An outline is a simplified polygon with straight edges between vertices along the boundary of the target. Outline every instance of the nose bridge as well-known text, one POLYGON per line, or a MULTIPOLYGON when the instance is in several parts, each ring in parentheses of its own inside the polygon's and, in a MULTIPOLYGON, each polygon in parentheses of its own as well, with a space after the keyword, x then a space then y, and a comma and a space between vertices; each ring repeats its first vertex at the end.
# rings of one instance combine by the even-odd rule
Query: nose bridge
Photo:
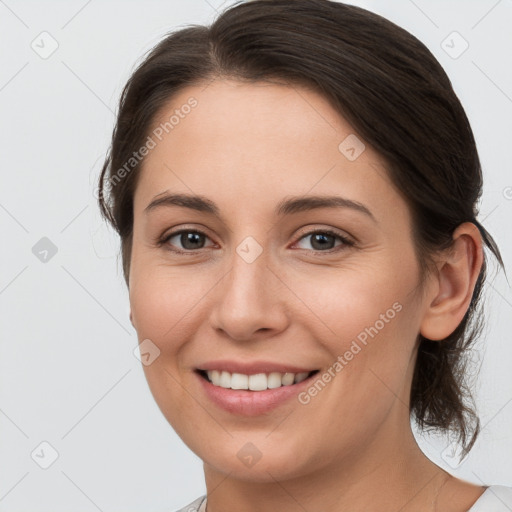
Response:
POLYGON ((269 261, 269 255, 268 250, 264 250, 263 246, 252 237, 246 237, 235 249, 231 262, 231 270, 227 277, 226 288, 224 292, 224 300, 231 303, 231 307, 235 308, 243 315, 246 308, 251 308, 253 314, 264 305, 265 301, 263 295, 269 291, 269 280, 268 275, 270 271, 268 267, 269 261))
POLYGON ((262 246, 255 238, 248 236, 235 248, 235 253, 232 259, 232 265, 231 278, 234 290, 236 291, 236 287, 241 287, 242 297, 252 296, 254 297, 260 293, 265 287, 261 286, 269 270, 268 266, 269 260, 269 251, 262 246), (255 293, 251 294, 244 293, 253 288, 255 293))
POLYGON ((282 299, 276 292, 276 278, 270 268, 270 254, 254 237, 247 237, 235 247, 230 263, 231 268, 219 284, 220 292, 214 307, 213 322, 215 327, 223 330, 232 337, 238 339, 248 339, 254 336, 257 330, 277 330, 282 329, 286 321, 284 310, 278 306, 282 299))

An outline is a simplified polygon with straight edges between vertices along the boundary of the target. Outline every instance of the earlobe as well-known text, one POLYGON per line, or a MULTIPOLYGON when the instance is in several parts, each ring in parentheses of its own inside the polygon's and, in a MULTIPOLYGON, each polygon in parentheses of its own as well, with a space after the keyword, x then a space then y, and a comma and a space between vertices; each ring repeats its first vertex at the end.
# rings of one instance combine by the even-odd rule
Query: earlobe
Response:
POLYGON ((482 239, 479 231, 475 224, 468 222, 459 225, 453 235, 453 246, 439 259, 438 274, 431 277, 437 281, 434 294, 426 299, 430 301, 422 321, 420 332, 424 337, 433 340, 442 340, 451 334, 461 322, 467 312, 482 265, 483 259, 482 239))

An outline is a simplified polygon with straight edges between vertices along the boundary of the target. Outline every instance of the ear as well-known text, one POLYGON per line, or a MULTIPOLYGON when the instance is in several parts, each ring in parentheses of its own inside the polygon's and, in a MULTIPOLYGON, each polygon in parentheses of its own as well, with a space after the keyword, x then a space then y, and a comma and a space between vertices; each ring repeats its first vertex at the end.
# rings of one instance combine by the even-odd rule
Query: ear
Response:
POLYGON ((420 333, 426 338, 433 340, 442 340, 451 334, 461 322, 468 309, 483 262, 482 238, 476 225, 470 222, 465 222, 457 227, 453 234, 453 246, 442 254, 438 262, 438 274, 430 276, 433 281, 432 292, 427 297, 427 308, 421 323, 420 333))

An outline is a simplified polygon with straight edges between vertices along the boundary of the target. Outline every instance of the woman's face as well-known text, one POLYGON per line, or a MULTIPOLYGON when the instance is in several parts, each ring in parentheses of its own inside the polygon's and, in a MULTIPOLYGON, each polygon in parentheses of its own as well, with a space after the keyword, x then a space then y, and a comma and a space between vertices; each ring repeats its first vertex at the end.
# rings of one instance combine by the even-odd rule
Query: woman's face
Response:
POLYGON ((132 322, 147 354, 144 369, 152 393, 160 409, 187 445, 211 468, 249 480, 269 481, 303 475, 388 446, 409 429, 409 395, 415 356, 415 344, 426 302, 418 292, 419 269, 413 248, 410 211, 390 182, 378 154, 360 139, 322 96, 303 88, 273 84, 214 81, 207 87, 188 87, 173 99, 157 118, 134 198, 134 235, 129 279, 132 322), (338 197, 338 204, 310 203, 312 198, 338 197), (175 194, 191 197, 187 202, 162 199, 175 194), (199 370, 215 370, 211 384, 199 370), (293 385, 288 379, 300 380, 313 371, 317 373, 293 385))

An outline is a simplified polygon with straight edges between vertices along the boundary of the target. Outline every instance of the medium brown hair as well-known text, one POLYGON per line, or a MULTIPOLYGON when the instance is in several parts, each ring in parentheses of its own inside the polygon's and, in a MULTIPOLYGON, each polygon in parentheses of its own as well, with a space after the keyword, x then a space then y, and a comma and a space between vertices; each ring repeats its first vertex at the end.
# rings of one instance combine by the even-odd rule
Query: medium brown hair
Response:
MULTIPOLYGON (((143 145, 159 112, 182 89, 218 78, 227 78, 251 82, 274 81, 307 87, 320 93, 384 159, 388 175, 411 209, 414 230, 413 237, 423 283, 435 252, 451 247, 453 231, 463 222, 472 222, 478 227, 484 243, 503 267, 499 249, 490 235, 476 219, 478 212, 477 204, 482 192, 482 172, 470 124, 445 72, 427 47, 407 31, 378 15, 358 7, 328 0, 254 0, 236 3, 220 14, 210 26, 192 25, 170 33, 146 55, 123 88, 113 138, 99 178, 99 203, 102 214, 120 235, 124 277, 128 287, 133 225, 133 199, 141 164, 137 162, 126 172, 126 165, 135 150, 143 145), (119 170, 124 167, 123 179, 119 179, 119 170)), ((482 314, 477 310, 486 273, 486 253, 467 313, 455 331, 442 341, 433 341, 418 335, 419 346, 410 395, 410 411, 421 429, 438 429, 456 434, 465 454, 471 449, 479 432, 480 424, 468 386, 465 354, 482 330, 482 314)))

